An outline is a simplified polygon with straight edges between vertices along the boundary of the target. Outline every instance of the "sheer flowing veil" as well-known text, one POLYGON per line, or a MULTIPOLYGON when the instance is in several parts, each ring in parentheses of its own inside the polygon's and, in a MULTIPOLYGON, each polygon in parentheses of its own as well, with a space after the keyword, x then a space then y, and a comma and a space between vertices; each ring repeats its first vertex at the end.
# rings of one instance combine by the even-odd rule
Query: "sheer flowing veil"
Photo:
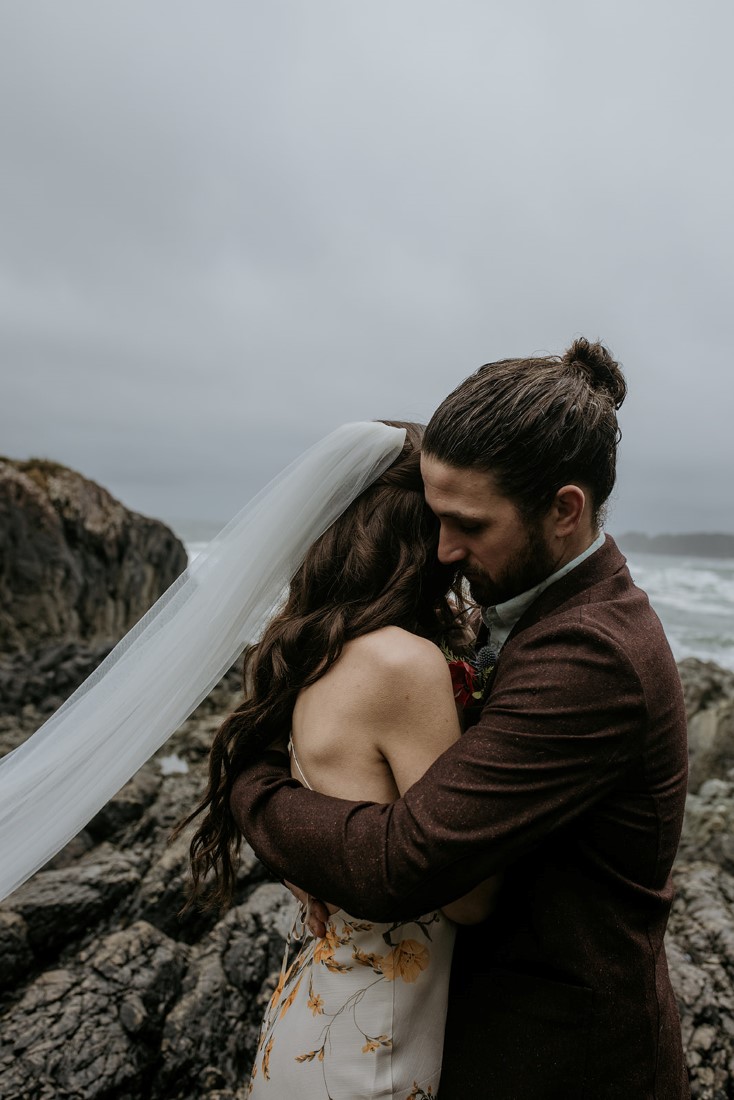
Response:
POLYGON ((256 639, 288 582, 301 563, 309 546, 401 452, 406 432, 378 423, 346 424, 315 445, 279 475, 234 518, 69 699, 37 732, 0 762, 0 899, 7 896, 69 841, 167 739, 209 692, 249 641, 256 639))

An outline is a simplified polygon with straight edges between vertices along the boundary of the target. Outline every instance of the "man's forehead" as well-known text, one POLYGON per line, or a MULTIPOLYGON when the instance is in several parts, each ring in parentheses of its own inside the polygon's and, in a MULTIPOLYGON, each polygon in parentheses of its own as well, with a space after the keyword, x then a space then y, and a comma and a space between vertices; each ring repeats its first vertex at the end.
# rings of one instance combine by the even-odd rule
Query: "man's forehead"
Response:
POLYGON ((486 504, 498 495, 496 484, 491 473, 479 469, 452 466, 428 455, 421 455, 421 470, 426 490, 426 497, 438 496, 445 498, 452 497, 464 509, 476 508, 486 504))

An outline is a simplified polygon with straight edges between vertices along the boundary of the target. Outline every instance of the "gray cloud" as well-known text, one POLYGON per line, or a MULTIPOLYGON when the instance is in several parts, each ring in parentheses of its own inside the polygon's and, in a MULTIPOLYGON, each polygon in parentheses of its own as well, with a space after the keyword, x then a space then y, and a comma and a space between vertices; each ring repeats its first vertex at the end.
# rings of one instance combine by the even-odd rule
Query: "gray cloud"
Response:
POLYGON ((731 7, 722 0, 603 4, 413 0, 365 5, 285 0, 270 4, 66 0, 65 5, 35 0, 0 13, 0 361, 2 368, 1 450, 19 457, 42 453, 74 465, 141 510, 169 517, 228 517, 269 477, 314 439, 341 421, 388 415, 425 419, 447 391, 480 363, 507 355, 562 350, 577 333, 602 337, 625 364, 630 385, 613 528, 732 530, 732 373, 728 359, 732 270, 731 7))

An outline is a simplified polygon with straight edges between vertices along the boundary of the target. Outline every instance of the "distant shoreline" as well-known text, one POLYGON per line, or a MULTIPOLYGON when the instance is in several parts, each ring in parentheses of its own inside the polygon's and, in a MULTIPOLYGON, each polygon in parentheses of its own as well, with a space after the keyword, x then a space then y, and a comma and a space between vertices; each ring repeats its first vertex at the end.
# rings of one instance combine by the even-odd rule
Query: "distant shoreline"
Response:
POLYGON ((629 532, 614 537, 624 551, 710 558, 734 558, 734 534, 700 532, 694 533, 648 535, 640 532, 629 532))
MULTIPOLYGON (((622 534, 614 534, 615 541, 625 553, 643 553, 718 559, 734 559, 734 534, 718 532, 667 533, 652 535, 637 531, 629 531, 622 534)), ((226 526, 226 521, 183 520, 179 521, 166 521, 188 548, 194 545, 199 552, 226 526)))

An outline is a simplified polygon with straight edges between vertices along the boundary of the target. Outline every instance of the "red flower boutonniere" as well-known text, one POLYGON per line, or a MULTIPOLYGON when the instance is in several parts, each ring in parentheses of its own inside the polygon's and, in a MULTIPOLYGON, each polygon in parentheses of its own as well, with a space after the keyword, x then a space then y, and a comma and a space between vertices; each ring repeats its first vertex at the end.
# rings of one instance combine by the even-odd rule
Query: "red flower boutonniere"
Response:
POLYGON ((489 681, 495 665, 487 665, 484 661, 480 663, 470 657, 458 655, 448 648, 443 642, 440 647, 448 663, 451 676, 455 701, 462 708, 482 706, 489 681))
POLYGON ((474 698, 474 694, 477 689, 477 672, 468 661, 461 659, 448 661, 448 666, 450 671, 455 700, 462 708, 470 705, 474 698))

